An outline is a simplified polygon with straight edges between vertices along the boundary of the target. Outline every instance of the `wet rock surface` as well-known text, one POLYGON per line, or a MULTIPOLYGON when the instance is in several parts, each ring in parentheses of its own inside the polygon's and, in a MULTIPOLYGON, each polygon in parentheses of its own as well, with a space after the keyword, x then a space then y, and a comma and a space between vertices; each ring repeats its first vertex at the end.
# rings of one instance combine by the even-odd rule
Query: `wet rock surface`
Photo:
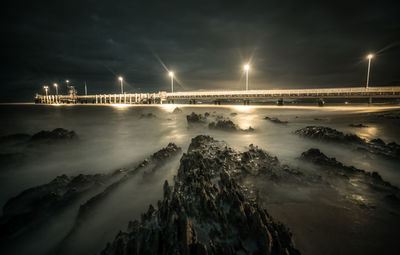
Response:
POLYGON ((285 226, 273 220, 269 214, 255 202, 249 199, 243 187, 235 180, 243 171, 236 169, 237 165, 241 160, 241 155, 219 142, 208 136, 196 136, 190 145, 187 154, 183 155, 174 186, 171 186, 165 181, 163 200, 158 202, 157 208, 150 205, 148 211, 142 215, 141 220, 130 221, 127 232, 120 232, 112 243, 108 244, 102 254, 244 254, 299 254, 299 251, 295 249, 291 239, 291 234, 285 226))
POLYGON ((400 146, 394 142, 388 143, 386 144, 383 140, 379 139, 365 140, 354 134, 346 134, 337 130, 328 127, 318 126, 309 126, 295 131, 295 134, 305 137, 319 140, 328 142, 332 142, 352 145, 356 149, 360 151, 365 151, 374 154, 396 159, 400 159, 400 146))

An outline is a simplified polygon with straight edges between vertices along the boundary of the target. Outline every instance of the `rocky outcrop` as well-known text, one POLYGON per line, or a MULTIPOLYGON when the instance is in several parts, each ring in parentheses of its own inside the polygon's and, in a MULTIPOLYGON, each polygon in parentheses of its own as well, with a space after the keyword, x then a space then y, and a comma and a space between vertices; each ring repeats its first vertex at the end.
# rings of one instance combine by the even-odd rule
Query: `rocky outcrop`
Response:
POLYGON ((150 157, 141 163, 134 169, 120 169, 108 174, 101 174, 70 176, 62 175, 57 177, 49 183, 25 190, 17 196, 9 200, 5 205, 3 209, 3 214, 0 220, 0 238, 11 238, 28 228, 57 213, 73 203, 80 200, 83 204, 85 198, 89 200, 80 207, 79 215, 78 219, 90 213, 101 200, 109 194, 122 183, 141 170, 147 167, 151 166, 146 175, 152 174, 156 169, 168 159, 180 153, 181 149, 171 142, 168 146, 155 153, 150 157))
POLYGON ((224 144, 216 141, 208 136, 198 136, 192 140, 187 153, 183 155, 173 188, 165 181, 163 200, 159 201, 156 207, 150 205, 148 211, 143 214, 140 221, 134 221, 129 223, 127 232, 120 232, 112 243, 108 244, 102 254, 241 254, 299 254, 292 242, 290 233, 285 226, 274 221, 268 213, 256 203, 249 199, 242 186, 239 185, 234 176, 240 174, 241 171, 235 171, 240 161, 239 154, 235 152, 224 144))
POLYGON ((274 123, 279 124, 286 124, 289 122, 287 121, 281 121, 280 119, 273 117, 269 117, 267 116, 263 119, 268 120, 274 123))
POLYGON ((208 127, 211 129, 214 129, 226 131, 237 131, 238 129, 236 125, 230 120, 218 120, 217 122, 213 122, 209 123, 208 127))
POLYGON ((225 120, 223 119, 221 120, 217 120, 216 122, 212 122, 208 124, 209 129, 219 130, 226 131, 247 131, 251 132, 255 130, 251 127, 250 127, 247 129, 241 129, 234 123, 230 120, 229 119, 225 120))
POLYGON ((183 111, 181 108, 178 107, 174 108, 174 109, 172 113, 177 114, 178 113, 182 113, 183 111))
POLYGON ((333 158, 329 158, 318 149, 312 148, 307 151, 301 154, 300 159, 306 161, 311 162, 317 165, 322 167, 321 169, 327 172, 331 175, 347 179, 357 177, 356 179, 368 184, 372 188, 381 192, 388 193, 387 195, 393 196, 397 196, 393 193, 398 193, 399 189, 388 182, 383 180, 379 173, 375 172, 367 172, 363 170, 355 168, 354 166, 347 166, 333 158))
POLYGON ((189 124, 202 123, 206 123, 207 119, 207 117, 202 115, 203 114, 197 114, 193 112, 191 114, 186 116, 187 120, 187 121, 189 124))
POLYGON ((366 140, 361 138, 354 134, 346 134, 337 130, 328 127, 318 126, 309 126, 295 131, 295 133, 301 136, 309 138, 321 140, 322 141, 339 143, 351 145, 356 149, 383 156, 396 159, 400 159, 400 145, 393 142, 387 144, 379 138, 378 139, 366 140))
POLYGON ((83 174, 73 177, 62 175, 57 177, 49 183, 25 190, 17 196, 8 200, 3 209, 3 214, 0 220, 0 230, 1 239, 15 235, 31 225, 49 216, 70 204, 74 201, 81 195, 86 192, 101 187, 110 176, 100 174, 94 175, 81 175, 83 174))
POLYGON ((77 134, 73 131, 71 131, 61 128, 57 128, 51 131, 41 131, 35 134, 31 137, 30 142, 49 142, 68 141, 77 140, 78 138, 77 134))
POLYGON ((32 145, 44 143, 53 143, 78 140, 78 135, 74 131, 70 131, 62 128, 57 128, 51 131, 43 130, 31 136, 32 135, 21 133, 13 134, 1 137, 0 138, 0 144, 5 145, 32 145))

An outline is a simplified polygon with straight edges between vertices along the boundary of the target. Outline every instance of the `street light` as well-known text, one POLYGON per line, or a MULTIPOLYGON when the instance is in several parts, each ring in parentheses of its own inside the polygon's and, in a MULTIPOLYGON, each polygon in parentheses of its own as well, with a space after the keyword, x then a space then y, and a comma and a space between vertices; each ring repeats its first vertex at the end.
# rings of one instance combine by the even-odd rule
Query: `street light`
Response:
POLYGON ((56 83, 54 83, 54 87, 56 88, 56 94, 58 97, 58 84, 56 83))
POLYGON ((169 76, 171 77, 171 93, 173 93, 174 92, 173 87, 174 73, 173 72, 169 72, 169 76))
POLYGON ((246 71, 246 92, 248 89, 248 77, 249 65, 247 64, 244 66, 244 70, 246 71))
POLYGON ((118 78, 121 84, 121 94, 123 94, 123 77, 119 76, 118 78))
POLYGON ((44 89, 46 94, 46 98, 48 95, 48 88, 50 87, 46 86, 43 86, 44 89))
POLYGON ((370 72, 371 60, 374 56, 373 54, 369 54, 367 57, 368 61, 368 69, 367 76, 366 89, 368 89, 369 82, 370 72))

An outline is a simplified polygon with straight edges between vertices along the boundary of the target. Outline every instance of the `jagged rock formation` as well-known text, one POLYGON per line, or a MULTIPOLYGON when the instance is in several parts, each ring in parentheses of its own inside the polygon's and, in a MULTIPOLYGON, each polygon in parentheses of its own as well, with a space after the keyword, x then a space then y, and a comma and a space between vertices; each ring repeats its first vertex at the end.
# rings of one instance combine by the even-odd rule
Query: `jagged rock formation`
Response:
POLYGON ((290 232, 282 224, 275 222, 267 212, 256 203, 249 199, 244 190, 235 179, 234 175, 241 175, 236 167, 241 164, 239 154, 208 136, 198 136, 192 140, 187 153, 183 155, 173 188, 166 182, 164 186, 164 195, 163 200, 158 202, 157 209, 150 205, 148 211, 142 215, 141 220, 128 223, 128 232, 120 232, 112 243, 107 245, 102 254, 240 254, 300 254, 293 246, 290 232))
POLYGON ((73 177, 62 175, 57 177, 49 183, 25 190, 22 193, 8 201, 3 208, 3 214, 0 220, 0 235, 1 239, 15 235, 22 231, 30 225, 36 223, 63 208, 77 199, 81 194, 100 187, 105 183, 110 176, 101 174, 91 175, 81 175, 83 174, 73 177))
POLYGON ((203 116, 202 114, 197 114, 193 112, 191 114, 186 116, 187 120, 187 121, 189 124, 200 123, 206 123, 207 119, 207 116, 203 116))
POLYGON ((43 220, 60 211, 77 201, 85 198, 89 200, 80 207, 78 220, 89 214, 92 209, 105 197, 121 184, 146 166, 153 166, 147 174, 149 175, 153 173, 159 165, 165 163, 165 160, 179 153, 181 149, 171 142, 167 147, 163 148, 141 163, 135 169, 120 169, 109 174, 102 174, 70 176, 62 175, 57 177, 49 183, 28 189, 24 191, 16 197, 10 199, 5 205, 3 209, 3 214, 0 220, 0 239, 11 238, 43 220))
POLYGON ((301 136, 314 139, 330 142, 340 143, 353 145, 357 150, 367 151, 369 153, 381 155, 386 157, 400 159, 400 146, 394 142, 386 143, 380 139, 373 139, 369 141, 361 138, 354 134, 344 134, 344 133, 332 128, 320 126, 309 126, 295 131, 295 133, 301 136))
POLYGON ((218 120, 217 122, 213 122, 209 123, 209 126, 207 126, 211 129, 214 129, 226 131, 237 131, 237 128, 235 124, 230 120, 218 120))
POLYGON ((273 117, 269 117, 267 116, 263 119, 268 120, 274 123, 281 124, 286 124, 289 122, 287 121, 281 121, 280 119, 273 117))

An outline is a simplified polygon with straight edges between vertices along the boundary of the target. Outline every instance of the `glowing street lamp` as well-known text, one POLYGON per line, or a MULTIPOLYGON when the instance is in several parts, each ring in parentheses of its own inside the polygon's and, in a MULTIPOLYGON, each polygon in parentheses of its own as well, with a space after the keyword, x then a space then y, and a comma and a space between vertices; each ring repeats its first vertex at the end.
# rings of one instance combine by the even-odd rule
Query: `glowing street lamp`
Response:
POLYGON ((48 91, 49 87, 47 86, 43 86, 44 89, 46 94, 46 98, 48 95, 48 91))
POLYGON ((366 85, 366 89, 368 89, 370 73, 371 60, 374 56, 373 54, 369 54, 367 57, 368 61, 368 67, 367 78, 366 85))
POLYGON ((58 97, 58 84, 56 83, 54 83, 54 87, 56 88, 56 94, 58 97))
POLYGON ((173 72, 169 72, 169 76, 171 77, 171 93, 175 92, 174 91, 173 87, 174 73, 173 72))
POLYGON ((246 92, 248 89, 248 77, 249 65, 247 64, 244 66, 244 70, 246 71, 246 92))
POLYGON ((123 91, 123 77, 119 76, 118 79, 120 81, 121 85, 121 94, 125 93, 123 91))

